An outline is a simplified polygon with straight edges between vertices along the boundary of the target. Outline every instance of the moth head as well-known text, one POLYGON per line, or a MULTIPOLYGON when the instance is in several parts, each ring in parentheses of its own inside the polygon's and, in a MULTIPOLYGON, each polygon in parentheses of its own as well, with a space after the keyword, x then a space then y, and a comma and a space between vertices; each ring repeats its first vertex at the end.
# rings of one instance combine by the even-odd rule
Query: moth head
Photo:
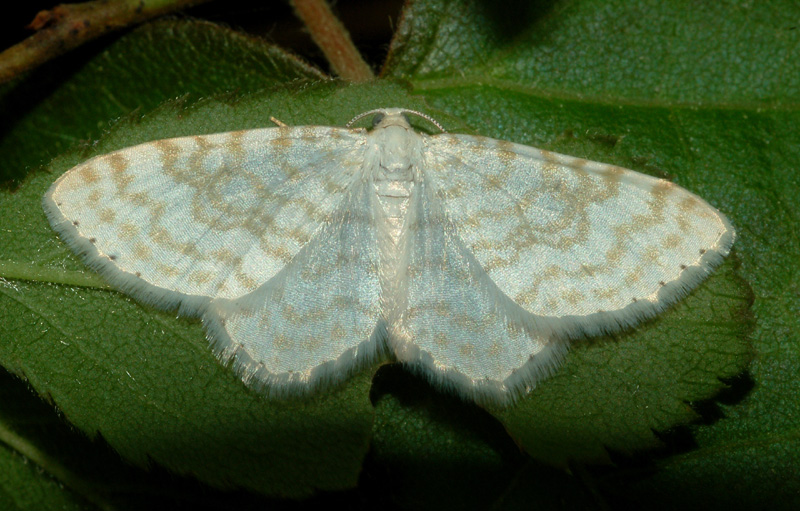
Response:
POLYGON ((417 111, 400 108, 382 108, 364 112, 358 115, 346 124, 345 126, 349 128, 356 122, 364 117, 373 114, 372 123, 373 129, 386 128, 392 126, 398 126, 407 129, 411 128, 407 114, 415 115, 427 120, 433 124, 443 132, 447 131, 434 119, 426 114, 417 111))

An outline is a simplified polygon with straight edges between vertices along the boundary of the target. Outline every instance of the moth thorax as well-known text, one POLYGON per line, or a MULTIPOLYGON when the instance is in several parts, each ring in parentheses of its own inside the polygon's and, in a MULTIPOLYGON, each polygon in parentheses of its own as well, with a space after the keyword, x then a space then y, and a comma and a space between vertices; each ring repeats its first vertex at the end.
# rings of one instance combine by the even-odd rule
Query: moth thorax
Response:
POLYGON ((379 167, 381 172, 394 179, 411 179, 411 163, 418 160, 420 140, 418 135, 398 126, 390 126, 378 131, 375 135, 379 148, 379 167))

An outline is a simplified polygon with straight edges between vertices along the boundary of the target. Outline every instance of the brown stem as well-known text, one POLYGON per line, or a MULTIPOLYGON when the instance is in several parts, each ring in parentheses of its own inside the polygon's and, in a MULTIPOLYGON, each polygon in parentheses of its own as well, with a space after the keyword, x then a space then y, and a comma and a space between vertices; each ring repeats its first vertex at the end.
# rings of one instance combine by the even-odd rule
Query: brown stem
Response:
POLYGON ((32 36, 0 53, 0 83, 8 81, 82 44, 112 31, 190 6, 205 2, 210 0, 97 0, 79 4, 58 5, 52 9, 39 12, 28 27, 37 31, 32 36))
POLYGON ((374 74, 355 47, 346 29, 333 14, 329 6, 325 0, 292 0, 296 13, 308 28, 312 38, 325 55, 335 73, 345 80, 353 82, 361 82, 370 80, 374 78, 374 74))

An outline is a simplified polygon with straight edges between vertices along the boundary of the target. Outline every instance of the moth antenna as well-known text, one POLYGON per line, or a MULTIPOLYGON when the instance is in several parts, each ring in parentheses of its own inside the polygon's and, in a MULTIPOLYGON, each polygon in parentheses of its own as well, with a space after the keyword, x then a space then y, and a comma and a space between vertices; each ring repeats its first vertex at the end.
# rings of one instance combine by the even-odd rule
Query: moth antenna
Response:
MULTIPOLYGON (((399 109, 404 113, 415 115, 426 120, 438 128, 443 133, 447 133, 447 130, 436 120, 432 117, 424 113, 418 111, 407 109, 399 109)), ((362 113, 358 115, 345 124, 345 128, 350 128, 355 123, 366 116, 377 113, 385 113, 386 109, 374 109, 362 113)))

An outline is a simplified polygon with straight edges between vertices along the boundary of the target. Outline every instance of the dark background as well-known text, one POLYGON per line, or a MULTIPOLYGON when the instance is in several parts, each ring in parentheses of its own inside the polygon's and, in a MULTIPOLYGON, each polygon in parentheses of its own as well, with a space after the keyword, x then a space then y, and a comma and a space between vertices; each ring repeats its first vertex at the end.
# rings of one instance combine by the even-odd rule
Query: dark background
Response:
MULTIPOLYGON (((257 36, 291 51, 325 71, 330 72, 324 57, 312 40, 287 1, 243 0, 217 0, 170 15, 172 16, 198 18, 216 22, 237 30, 257 36)), ((341 0, 331 3, 334 12, 350 32, 352 39, 367 61, 377 73, 387 53, 392 34, 404 2, 400 0, 341 0)), ((58 4, 79 3, 35 0, 18 4, 15 10, 6 10, 0 18, 0 49, 4 49, 23 40, 33 34, 33 30, 26 28, 40 10, 51 9, 58 4)), ((114 32, 105 37, 116 37, 114 32)))

